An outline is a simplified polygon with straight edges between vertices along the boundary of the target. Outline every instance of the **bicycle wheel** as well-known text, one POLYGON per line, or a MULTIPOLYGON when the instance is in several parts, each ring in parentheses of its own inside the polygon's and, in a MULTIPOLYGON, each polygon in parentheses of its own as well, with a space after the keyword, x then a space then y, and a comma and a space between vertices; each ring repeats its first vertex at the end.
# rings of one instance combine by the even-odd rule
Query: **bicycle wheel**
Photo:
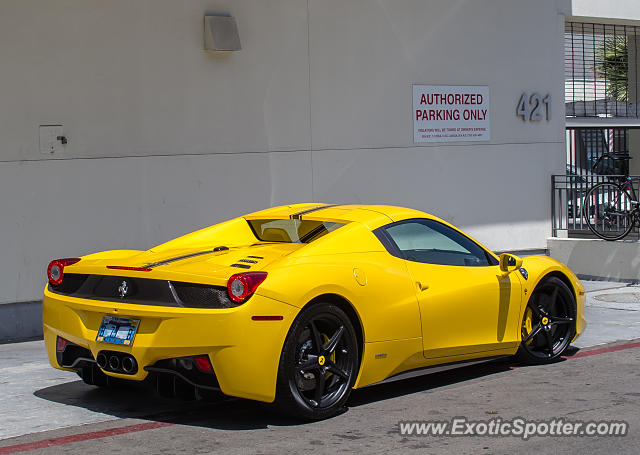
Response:
POLYGON ((626 190, 614 183, 608 182, 604 182, 596 185, 589 190, 586 195, 583 202, 583 215, 589 229, 597 236, 605 240, 618 240, 624 238, 633 229, 635 220, 632 214, 632 198, 626 190))

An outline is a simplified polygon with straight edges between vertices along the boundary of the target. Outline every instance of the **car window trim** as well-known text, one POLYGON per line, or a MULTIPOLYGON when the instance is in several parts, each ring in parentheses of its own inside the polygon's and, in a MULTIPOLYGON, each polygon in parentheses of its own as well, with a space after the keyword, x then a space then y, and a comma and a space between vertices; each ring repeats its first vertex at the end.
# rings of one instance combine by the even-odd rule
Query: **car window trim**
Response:
MULTIPOLYGON (((407 258, 387 231, 388 228, 395 226, 412 222, 431 221, 450 229, 452 228, 437 220, 426 218, 412 218, 410 219, 402 220, 381 226, 373 231, 373 232, 389 253, 394 256, 407 261, 435 265, 446 265, 444 264, 438 264, 415 261, 407 258)), ((478 266, 473 266, 461 265, 452 267, 486 267, 495 266, 499 264, 497 260, 483 247, 459 230, 453 229, 454 231, 458 233, 482 250, 488 263, 486 265, 478 266)))
MULTIPOLYGON (((333 230, 326 233, 319 237, 316 237, 320 231, 315 233, 313 237, 309 238, 308 237, 310 233, 305 234, 303 237, 307 241, 303 241, 300 237, 298 242, 274 240, 263 240, 261 239, 251 221, 262 221, 267 220, 271 221, 290 220, 295 220, 304 221, 300 218, 264 218, 248 219, 244 218, 252 233, 258 242, 266 243, 289 244, 308 244, 315 240, 331 233, 343 227, 349 223, 323 220, 309 220, 312 221, 317 221, 321 223, 313 231, 317 230, 325 224, 323 223, 330 223, 339 224, 340 226, 333 230)), ((323 206, 322 208, 327 208, 323 206)))

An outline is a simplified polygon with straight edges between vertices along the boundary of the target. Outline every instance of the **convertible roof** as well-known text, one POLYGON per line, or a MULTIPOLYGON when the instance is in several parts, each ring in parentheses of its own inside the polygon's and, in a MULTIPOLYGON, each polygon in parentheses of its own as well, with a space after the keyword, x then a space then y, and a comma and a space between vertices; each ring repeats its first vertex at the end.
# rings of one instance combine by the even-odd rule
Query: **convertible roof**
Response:
POLYGON ((303 203, 276 207, 252 213, 244 217, 248 219, 261 219, 270 218, 274 219, 293 218, 328 221, 347 222, 355 221, 363 223, 372 228, 391 222, 415 217, 428 218, 434 218, 430 215, 417 210, 401 207, 381 205, 346 204, 303 203))

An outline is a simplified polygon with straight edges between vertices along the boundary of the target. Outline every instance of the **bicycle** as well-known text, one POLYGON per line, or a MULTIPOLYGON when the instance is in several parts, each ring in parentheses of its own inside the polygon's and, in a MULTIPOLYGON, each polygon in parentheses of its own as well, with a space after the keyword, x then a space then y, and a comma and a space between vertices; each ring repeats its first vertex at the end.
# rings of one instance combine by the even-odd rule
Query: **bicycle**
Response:
MULTIPOLYGON (((640 224, 640 209, 637 195, 633 186, 631 177, 619 175, 609 177, 609 181, 598 183, 589 189, 582 204, 583 216, 589 229, 597 236, 602 239, 612 241, 624 238, 631 232, 636 224, 640 224)), ((625 154, 604 154, 596 160, 592 167, 594 171, 604 158, 616 161, 623 160, 627 161, 632 158, 625 154)))

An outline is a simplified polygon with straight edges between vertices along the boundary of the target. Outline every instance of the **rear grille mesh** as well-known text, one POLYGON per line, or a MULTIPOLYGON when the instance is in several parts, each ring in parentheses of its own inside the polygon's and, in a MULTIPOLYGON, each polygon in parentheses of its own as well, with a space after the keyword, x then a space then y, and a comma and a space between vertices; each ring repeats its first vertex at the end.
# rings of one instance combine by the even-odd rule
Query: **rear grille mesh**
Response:
POLYGON ((193 308, 232 308, 237 306, 228 296, 226 287, 213 286, 180 282, 171 282, 174 288, 177 296, 183 306, 193 308))
POLYGON ((87 279, 89 275, 83 274, 63 274, 63 281, 59 286, 54 286, 50 284, 50 288, 56 292, 64 294, 72 294, 76 292, 84 283, 87 279))

